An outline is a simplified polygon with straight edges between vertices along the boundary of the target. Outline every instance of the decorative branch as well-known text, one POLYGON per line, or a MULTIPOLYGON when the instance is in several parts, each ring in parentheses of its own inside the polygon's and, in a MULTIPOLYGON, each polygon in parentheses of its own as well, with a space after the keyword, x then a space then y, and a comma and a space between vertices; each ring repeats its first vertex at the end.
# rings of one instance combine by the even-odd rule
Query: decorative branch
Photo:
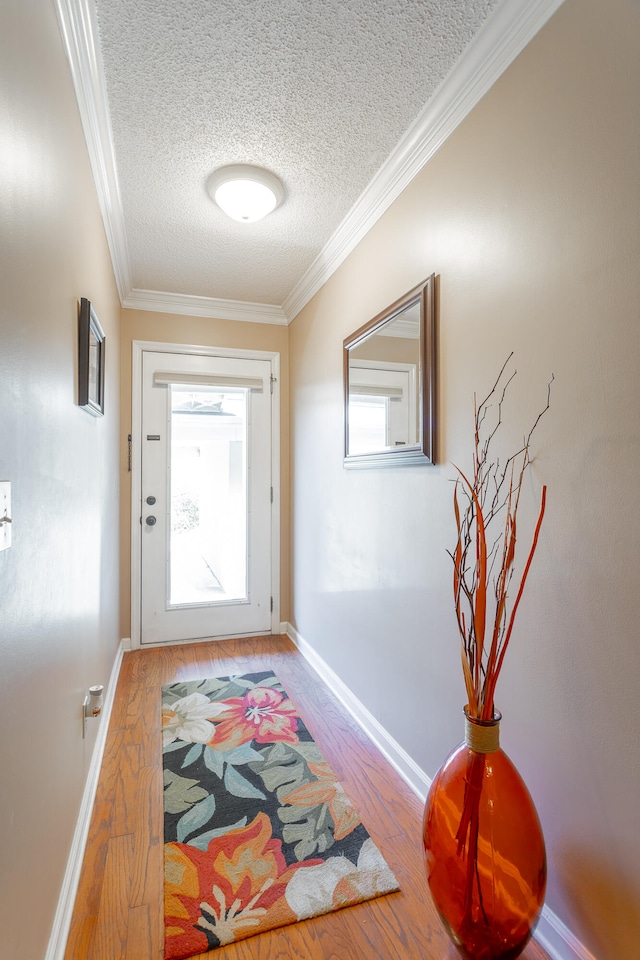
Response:
POLYGON ((474 396, 474 434, 473 473, 469 478, 459 467, 454 489, 454 511, 457 539, 454 550, 449 552, 453 562, 453 582, 456 616, 460 635, 463 672, 471 716, 487 719, 493 718, 495 688, 512 634, 515 618, 536 548, 546 506, 546 486, 542 490, 542 499, 534 534, 526 563, 517 585, 515 600, 509 607, 509 598, 515 574, 517 535, 517 516, 525 474, 532 462, 530 450, 532 437, 541 419, 549 408, 553 374, 548 384, 546 405, 538 414, 521 447, 502 464, 498 458, 491 460, 491 445, 503 421, 503 408, 509 387, 516 375, 515 370, 504 380, 512 352, 503 365, 493 386, 479 407, 474 396), (496 407, 495 423, 489 424, 490 411, 496 407), (487 604, 490 589, 493 596, 492 604, 487 604))

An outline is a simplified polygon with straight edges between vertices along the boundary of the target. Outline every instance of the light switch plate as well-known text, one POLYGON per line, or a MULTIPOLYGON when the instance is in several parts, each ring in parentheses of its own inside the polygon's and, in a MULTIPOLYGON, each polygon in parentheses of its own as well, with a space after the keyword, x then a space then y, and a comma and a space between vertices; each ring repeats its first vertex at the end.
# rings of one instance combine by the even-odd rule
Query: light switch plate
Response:
POLYGON ((11 534, 13 524, 7 521, 11 519, 11 485, 10 481, 0 481, 0 552, 10 547, 12 541, 11 534))

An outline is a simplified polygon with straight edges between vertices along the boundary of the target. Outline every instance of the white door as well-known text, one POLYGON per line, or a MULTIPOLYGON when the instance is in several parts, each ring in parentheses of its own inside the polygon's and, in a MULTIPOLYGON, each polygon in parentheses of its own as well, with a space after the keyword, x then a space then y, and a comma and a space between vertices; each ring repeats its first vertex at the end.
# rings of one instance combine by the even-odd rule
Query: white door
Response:
POLYGON ((141 643, 154 643, 242 634, 269 633, 271 622, 271 369, 270 361, 143 351, 142 360, 141 515, 141 643))

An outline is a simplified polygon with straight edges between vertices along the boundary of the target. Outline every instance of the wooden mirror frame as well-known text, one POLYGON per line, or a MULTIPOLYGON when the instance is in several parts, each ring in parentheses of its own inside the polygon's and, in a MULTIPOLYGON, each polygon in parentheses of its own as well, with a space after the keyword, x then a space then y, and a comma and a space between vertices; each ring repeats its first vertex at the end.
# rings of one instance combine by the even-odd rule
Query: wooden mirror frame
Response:
POLYGON ((436 298, 435 290, 436 279, 434 274, 415 287, 345 339, 343 345, 344 391, 344 466, 360 465, 434 464, 436 460, 436 298), (419 358, 416 382, 418 394, 417 443, 353 454, 349 453, 350 352, 416 304, 420 304, 419 329, 419 358))

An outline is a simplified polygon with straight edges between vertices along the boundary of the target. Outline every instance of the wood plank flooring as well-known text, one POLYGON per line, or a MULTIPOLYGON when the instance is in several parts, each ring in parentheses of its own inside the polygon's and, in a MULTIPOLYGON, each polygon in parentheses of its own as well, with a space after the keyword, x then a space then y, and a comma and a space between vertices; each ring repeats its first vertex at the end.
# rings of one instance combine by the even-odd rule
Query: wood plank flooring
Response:
MULTIPOLYGON (((64 960, 159 960, 163 957, 162 900, 162 768, 160 722, 160 685, 168 683, 272 668, 297 706, 317 744, 341 780, 369 832, 398 879, 401 892, 240 941, 200 957, 223 960, 460 960, 449 942, 429 898, 422 861, 420 802, 286 637, 263 637, 145 649, 125 654, 112 713, 84 863, 64 960)), ((550 960, 541 947, 532 941, 522 956, 523 960, 550 960)))

